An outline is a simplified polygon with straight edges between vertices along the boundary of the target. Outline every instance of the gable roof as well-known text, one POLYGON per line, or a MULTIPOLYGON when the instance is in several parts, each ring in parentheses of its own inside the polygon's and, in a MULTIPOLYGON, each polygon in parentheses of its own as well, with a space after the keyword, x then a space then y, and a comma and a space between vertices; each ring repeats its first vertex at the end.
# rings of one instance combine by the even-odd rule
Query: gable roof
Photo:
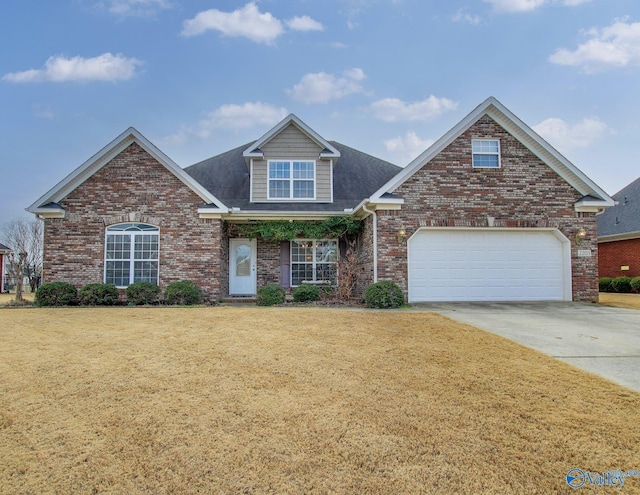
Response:
POLYGON ((11 253, 12 251, 10 248, 1 243, 0 244, 0 254, 4 254, 11 253))
POLYGON ((583 196, 580 205, 589 208, 600 208, 613 206, 613 199, 582 172, 494 97, 489 97, 462 120, 454 127, 414 160, 400 173, 375 192, 371 198, 371 203, 380 200, 385 193, 392 192, 435 157, 481 118, 486 114, 511 134, 583 196))
POLYGON ((221 199, 228 208, 264 212, 279 212, 284 213, 289 211, 310 212, 343 213, 345 209, 352 209, 400 171, 400 167, 334 141, 325 141, 340 157, 340 167, 335 167, 333 173, 334 199, 333 203, 310 202, 282 202, 254 203, 250 202, 250 177, 244 161, 245 151, 249 145, 244 145, 185 168, 185 172, 201 184, 214 196, 221 199))
POLYGON ((599 240, 621 240, 624 238, 635 238, 640 237, 640 177, 612 196, 616 204, 597 217, 598 235, 599 240))
POLYGON ((333 146, 307 125, 294 114, 290 114, 256 141, 252 143, 244 150, 243 155, 246 158, 263 158, 263 154, 261 148, 289 125, 293 124, 303 133, 323 150, 320 154, 320 158, 340 158, 340 152, 333 146))
POLYGON ((64 217, 64 210, 58 203, 74 190, 96 173, 112 159, 129 146, 135 142, 201 198, 205 204, 214 205, 216 211, 223 213, 227 211, 226 206, 188 174, 133 127, 130 127, 77 168, 61 181, 27 208, 29 212, 43 216, 54 217, 64 217))

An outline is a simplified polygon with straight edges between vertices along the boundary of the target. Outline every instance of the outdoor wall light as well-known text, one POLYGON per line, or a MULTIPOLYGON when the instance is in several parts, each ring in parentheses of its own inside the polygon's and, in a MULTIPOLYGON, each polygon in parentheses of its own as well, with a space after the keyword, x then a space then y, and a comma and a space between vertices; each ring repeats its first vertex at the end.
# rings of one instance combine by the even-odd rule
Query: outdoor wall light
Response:
POLYGON ((405 240, 406 236, 406 231, 404 225, 402 225, 398 231, 397 236, 398 243, 402 243, 405 240))
POLYGON ((586 232, 584 228, 580 228, 575 237, 577 243, 579 244, 583 242, 586 237, 586 232))

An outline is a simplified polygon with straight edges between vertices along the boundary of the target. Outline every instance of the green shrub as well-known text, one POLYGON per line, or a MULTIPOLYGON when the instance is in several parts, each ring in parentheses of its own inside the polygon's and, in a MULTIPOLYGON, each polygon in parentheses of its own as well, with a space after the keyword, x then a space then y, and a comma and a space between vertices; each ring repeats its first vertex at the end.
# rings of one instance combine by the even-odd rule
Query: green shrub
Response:
POLYGON ((627 293, 631 292, 631 277, 621 276, 623 277, 618 277, 613 279, 611 283, 612 288, 615 292, 620 293, 627 293))
POLYGON ((127 302, 137 305, 153 304, 158 301, 158 299, 160 292, 160 288, 155 284, 148 282, 138 282, 128 286, 126 290, 126 296, 127 302))
POLYGON ((317 301, 320 296, 320 289, 317 285, 303 284, 293 290, 293 298, 295 302, 310 302, 317 301))
POLYGON ((203 302, 203 293, 200 287, 192 281, 188 280, 174 282, 168 285, 165 291, 165 300, 170 304, 186 305, 199 304, 203 302))
POLYGON ((92 284, 87 284, 79 290, 79 301, 81 305, 99 306, 116 305, 119 299, 119 294, 115 285, 109 284, 94 283, 92 284))
POLYGON ((640 276, 638 277, 636 277, 632 278, 631 283, 631 290, 636 293, 640 293, 640 276))
POLYGON ((382 281, 370 285, 366 290, 365 297, 366 306, 372 308, 387 309, 400 307, 404 302, 404 296, 400 287, 395 283, 391 281, 382 281))
POLYGON ((599 291, 602 292, 612 292, 613 290, 611 284, 613 279, 609 277, 603 277, 599 279, 599 291))
POLYGON ((77 304, 78 300, 78 289, 73 285, 66 282, 49 282, 41 285, 38 289, 35 296, 35 303, 39 306, 67 306, 77 304))
POLYGON ((276 284, 269 284, 258 289, 257 293, 256 304, 260 306, 270 306, 284 303, 286 294, 283 288, 276 284))

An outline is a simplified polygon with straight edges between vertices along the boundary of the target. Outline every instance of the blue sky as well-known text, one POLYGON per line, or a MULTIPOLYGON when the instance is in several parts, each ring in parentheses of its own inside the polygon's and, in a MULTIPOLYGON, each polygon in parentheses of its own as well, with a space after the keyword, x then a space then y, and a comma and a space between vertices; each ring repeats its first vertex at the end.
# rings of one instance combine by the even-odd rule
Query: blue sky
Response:
POLYGON ((133 125, 182 168, 258 138, 291 111, 327 139, 337 141, 404 166, 484 100, 494 95, 611 195, 640 176, 640 2, 632 0, 267 0, 253 2, 213 0, 6 0, 0 3, 0 223, 25 215, 25 208, 128 127, 133 125))

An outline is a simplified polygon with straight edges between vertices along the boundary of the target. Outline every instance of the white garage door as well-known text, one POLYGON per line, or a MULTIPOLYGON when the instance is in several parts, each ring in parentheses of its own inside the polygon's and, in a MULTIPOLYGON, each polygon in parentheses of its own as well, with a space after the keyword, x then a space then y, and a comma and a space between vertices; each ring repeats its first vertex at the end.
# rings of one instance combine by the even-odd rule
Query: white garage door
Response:
POLYGON ((408 241, 408 286, 410 302, 439 301, 522 301, 545 300, 571 300, 570 248, 567 239, 557 231, 445 229, 439 230, 422 229, 408 241))

